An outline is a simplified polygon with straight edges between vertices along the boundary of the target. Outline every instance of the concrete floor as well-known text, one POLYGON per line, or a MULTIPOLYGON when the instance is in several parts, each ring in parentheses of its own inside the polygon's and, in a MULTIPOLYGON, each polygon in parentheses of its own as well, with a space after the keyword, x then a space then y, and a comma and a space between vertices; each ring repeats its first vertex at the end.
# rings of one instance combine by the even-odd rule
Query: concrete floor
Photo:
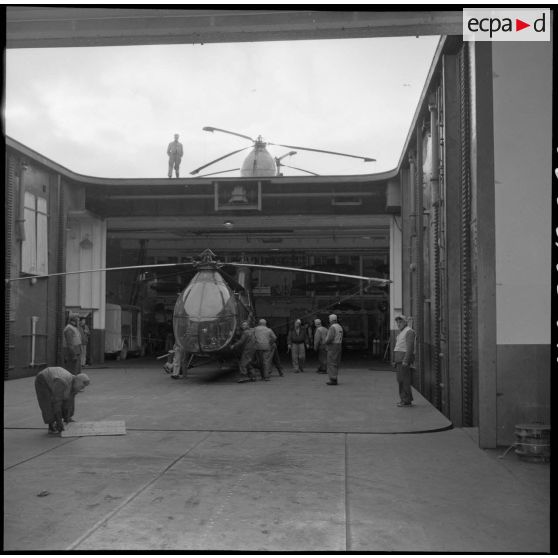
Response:
POLYGON ((86 370, 93 382, 76 400, 76 421, 125 420, 128 432, 123 436, 48 437, 36 402, 32 377, 4 382, 4 551, 113 550, 396 552, 544 552, 550 551, 550 465, 520 461, 512 450, 501 460, 504 449, 479 450, 474 429, 453 429, 449 421, 416 392, 414 408, 397 408, 395 374, 385 366, 357 360, 343 363, 338 387, 324 385, 327 377, 313 373, 314 365, 303 374, 287 373, 268 382, 235 384, 234 373, 205 366, 191 370, 188 380, 171 381, 156 360, 132 359, 86 370))

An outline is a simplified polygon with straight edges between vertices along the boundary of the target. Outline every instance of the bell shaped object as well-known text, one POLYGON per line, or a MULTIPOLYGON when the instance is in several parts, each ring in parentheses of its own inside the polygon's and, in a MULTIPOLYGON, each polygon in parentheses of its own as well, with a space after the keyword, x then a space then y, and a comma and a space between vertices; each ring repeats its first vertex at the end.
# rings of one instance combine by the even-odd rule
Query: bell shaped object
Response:
POLYGON ((245 159, 241 167, 241 176, 245 177, 276 176, 277 172, 277 168, 274 159, 266 149, 266 145, 259 137, 254 148, 245 159))
POLYGON ((230 199, 228 201, 229 204, 248 204, 248 198, 244 186, 238 185, 233 188, 230 199))

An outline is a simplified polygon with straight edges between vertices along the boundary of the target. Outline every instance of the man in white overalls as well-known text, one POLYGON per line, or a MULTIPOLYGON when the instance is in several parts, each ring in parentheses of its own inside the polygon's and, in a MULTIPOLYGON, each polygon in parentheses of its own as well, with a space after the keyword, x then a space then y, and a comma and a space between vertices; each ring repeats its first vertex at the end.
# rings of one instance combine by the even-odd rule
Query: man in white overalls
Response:
POLYGON ((404 316, 400 315, 394 318, 400 333, 397 336, 393 354, 392 365, 396 370, 396 378, 398 383, 400 400, 396 405, 400 407, 411 407, 413 398, 411 386, 412 376, 412 367, 415 357, 415 331, 408 326, 408 319, 404 316))

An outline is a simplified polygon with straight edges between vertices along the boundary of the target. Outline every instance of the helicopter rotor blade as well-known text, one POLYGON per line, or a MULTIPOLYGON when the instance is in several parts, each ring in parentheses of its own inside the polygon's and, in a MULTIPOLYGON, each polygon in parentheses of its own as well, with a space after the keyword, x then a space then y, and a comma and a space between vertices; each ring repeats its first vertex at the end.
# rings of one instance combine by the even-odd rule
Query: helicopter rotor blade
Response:
POLYGON ((217 131, 229 134, 238 136, 249 140, 253 142, 257 141, 248 136, 238 133, 218 128, 209 126, 207 126, 202 128, 204 131, 213 132, 217 131))
POLYGON ((277 157, 275 158, 276 162, 280 162, 283 158, 290 156, 296 155, 298 153, 295 151, 291 151, 279 157, 277 157))
POLYGON ((37 279, 38 280, 51 277, 71 275, 85 273, 103 272, 110 271, 136 269, 158 268, 165 267, 172 267, 190 265, 195 265, 195 262, 183 262, 179 263, 153 264, 139 265, 92 269, 71 271, 40 275, 35 275, 22 277, 10 278, 5 279, 6 284, 17 281, 37 279))
POLYGON ((198 178, 200 178, 215 175, 224 173, 229 172, 237 171, 241 169, 239 168, 233 168, 235 169, 230 169, 216 172, 204 174, 205 175, 199 175, 198 178))
POLYGON ((283 144, 279 144, 268 142, 269 145, 273 145, 285 147, 291 149, 297 149, 315 152, 328 154, 332 154, 336 155, 361 159, 365 162, 373 162, 377 160, 369 157, 359 156, 337 152, 319 149, 302 147, 283 144))
POLYGON ((371 282, 379 283, 382 285, 387 285, 388 283, 392 283, 392 280, 385 278, 368 277, 364 276, 322 271, 304 269, 300 268, 289 267, 270 265, 257 264, 241 263, 227 262, 227 265, 231 265, 241 267, 248 267, 264 269, 270 269, 288 271, 301 272, 311 274, 315 274, 349 278, 371 282))
POLYGON ((316 176, 320 176, 320 175, 311 171, 292 166, 281 164, 281 167, 285 167, 297 170, 311 174, 316 176))
POLYGON ((215 163, 235 154, 245 150, 252 147, 253 146, 247 146, 249 147, 242 148, 229 153, 206 164, 190 172, 191 176, 196 174, 201 170, 215 163))

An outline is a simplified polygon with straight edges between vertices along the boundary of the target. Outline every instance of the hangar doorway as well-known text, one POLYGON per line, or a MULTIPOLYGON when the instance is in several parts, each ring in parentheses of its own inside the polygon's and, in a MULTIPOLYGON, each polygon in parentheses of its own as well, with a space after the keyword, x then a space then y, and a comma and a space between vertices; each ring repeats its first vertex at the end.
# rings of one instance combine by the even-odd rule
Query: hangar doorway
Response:
MULTIPOLYGON (((285 349, 288 331, 294 320, 299 318, 312 330, 314 318, 320 318, 326 325, 328 314, 336 313, 345 330, 345 347, 347 351, 374 359, 382 359, 389 342, 389 287, 372 286, 359 281, 267 269, 252 269, 253 296, 257 318, 265 318, 278 336, 280 350, 285 349)), ((177 297, 196 273, 186 266, 178 271, 164 271, 111 273, 107 279, 107 298, 115 304, 132 304, 141 308, 147 354, 162 355, 172 342, 172 316, 177 297)), ((317 251, 309 245, 284 252, 270 250, 264 251, 228 250, 214 242, 210 244, 221 262, 243 262, 255 264, 320 270, 379 277, 389 277, 389 245, 363 253, 355 250, 317 251)), ((119 263, 135 257, 134 249, 122 250, 130 241, 117 242, 111 241, 107 253, 107 258, 117 258, 119 263)), ((146 264, 161 264, 187 262, 191 258, 185 255, 179 257, 162 250, 156 255, 146 256, 146 264)), ((237 268, 225 265, 223 269, 234 278, 237 268)), ((195 252, 185 247, 181 252, 195 257, 195 252)))

